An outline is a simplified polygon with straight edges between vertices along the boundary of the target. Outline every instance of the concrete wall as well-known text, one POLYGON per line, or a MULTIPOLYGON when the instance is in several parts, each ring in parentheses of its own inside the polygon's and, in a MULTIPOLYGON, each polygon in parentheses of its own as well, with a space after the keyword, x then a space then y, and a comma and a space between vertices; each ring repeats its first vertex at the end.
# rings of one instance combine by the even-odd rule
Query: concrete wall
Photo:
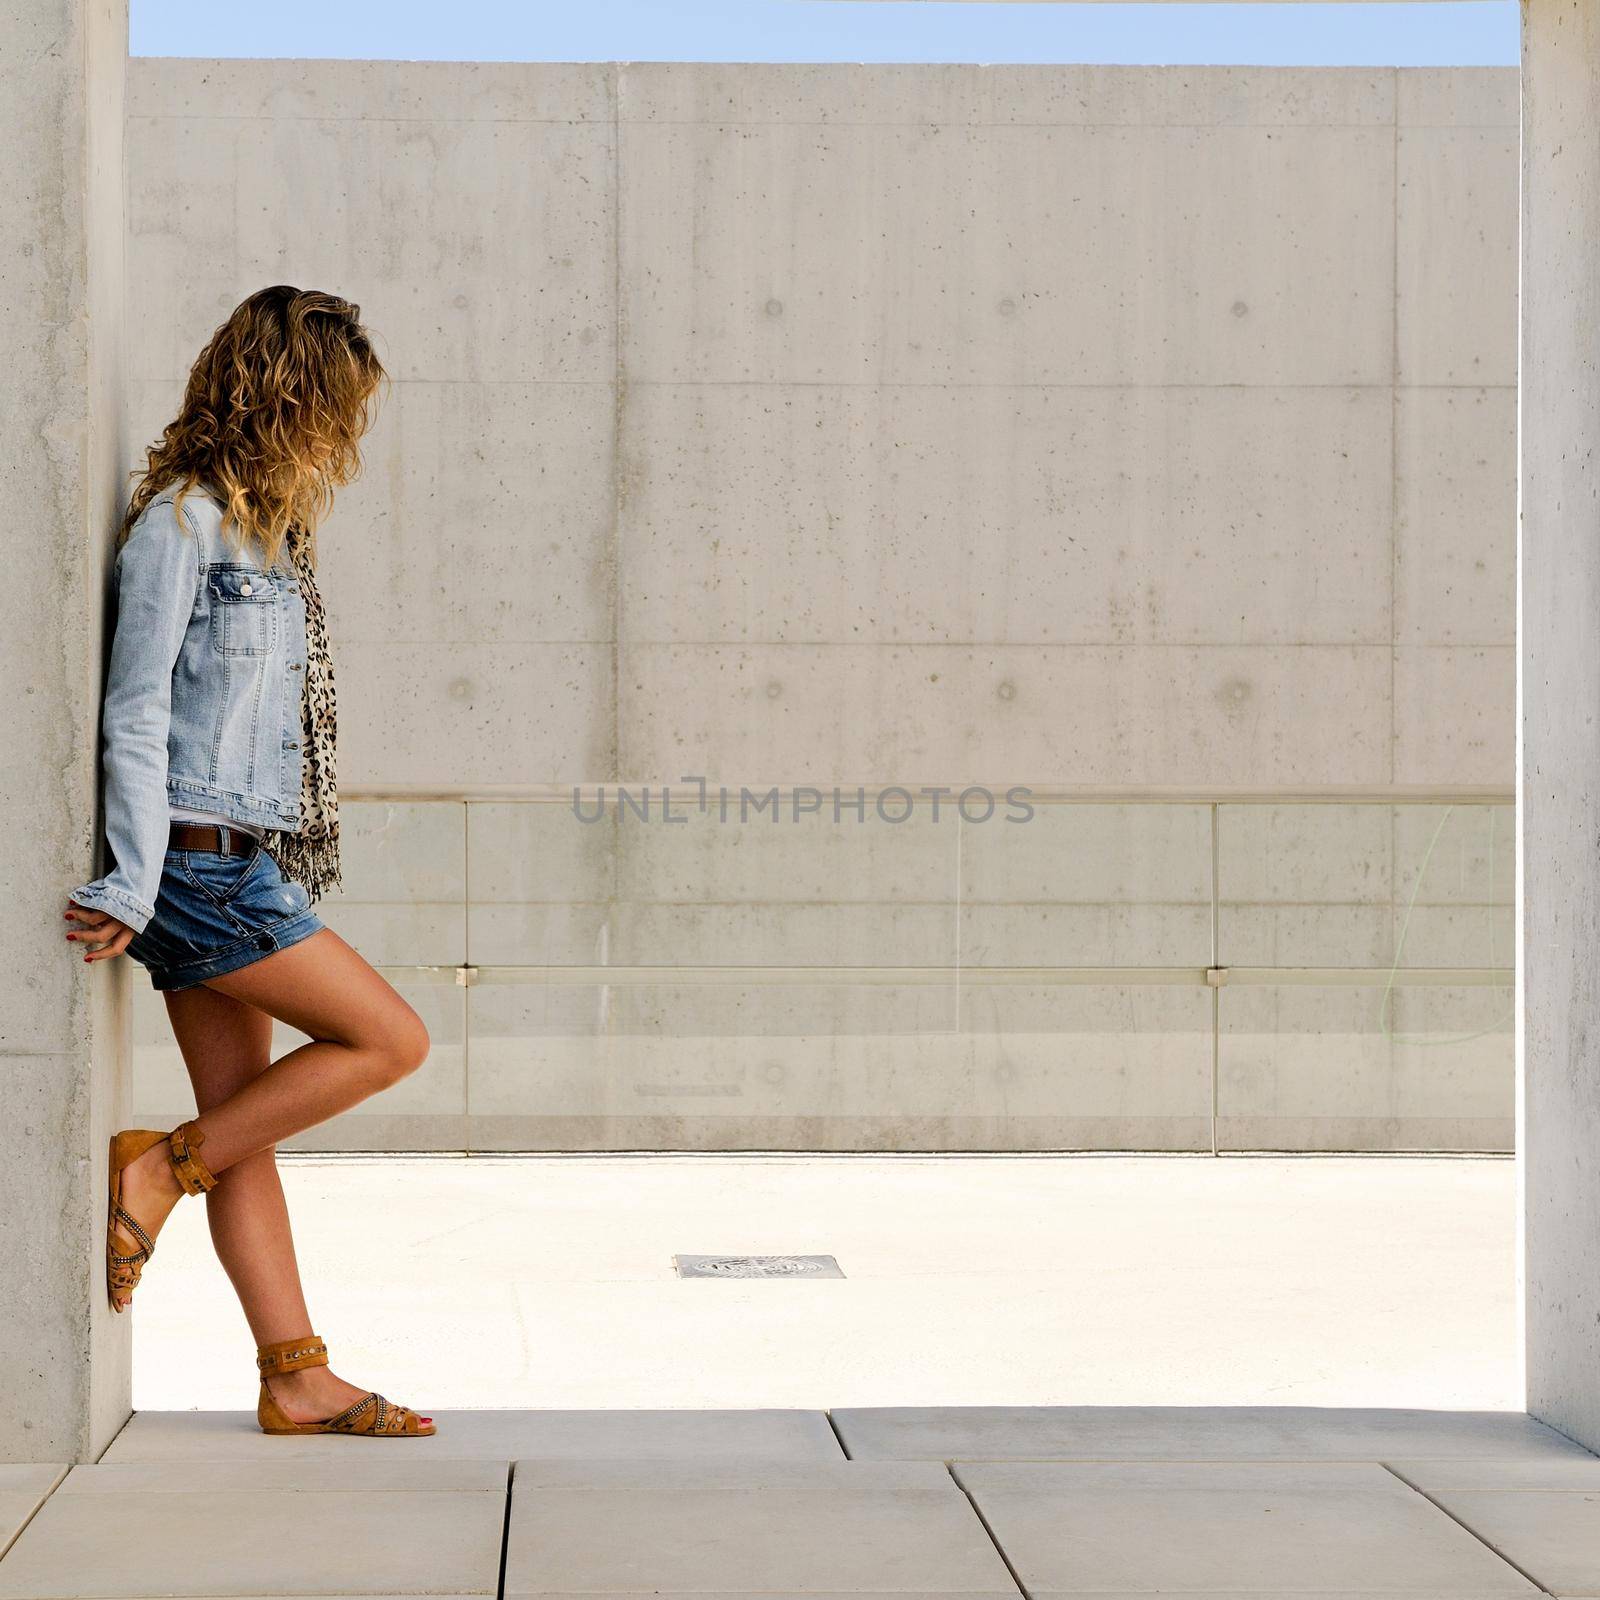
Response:
POLYGON ((127 974, 74 962, 63 938, 64 895, 84 877, 97 840, 97 731, 105 589, 120 479, 119 445, 125 5, 67 0, 24 0, 6 9, 0 55, 0 139, 6 151, 6 181, 0 188, 0 368, 5 374, 5 403, 0 408, 0 493, 8 509, 0 603, 0 841, 0 892, 8 911, 0 923, 0 1206, 7 1240, 0 1310, 0 1461, 84 1460, 102 1448, 128 1413, 127 1329, 107 1309, 101 1269, 106 1143, 124 1101, 127 974))
MULTIPOLYGON (((335 287, 361 301, 398 380, 369 461, 325 539, 350 791, 372 795, 342 921, 423 1000, 439 1045, 427 1074, 321 1137, 362 1143, 1004 1145, 1506 1147, 1511 1117, 1507 816, 1390 805, 1389 799, 1507 798, 1512 775, 1517 76, 1514 72, 461 65, 135 61, 130 132, 131 443, 154 436, 202 339, 244 292, 278 279, 335 287), (1189 803, 1052 807, 1026 828, 786 826, 771 837, 725 826, 580 828, 560 806, 521 804, 540 785, 674 780, 688 772, 735 784, 1023 784, 1193 791, 1189 803), (1300 970, 1214 993, 1202 975, 1213 964, 1300 970), (1391 966, 1460 969, 1461 983, 1387 989, 1391 966), (729 963, 762 967, 750 982, 705 984, 694 973, 729 963), (1355 785, 1378 805, 1294 807, 1355 785), (409 969, 476 965, 477 987, 409 969), (1009 971, 1095 968, 1032 986, 1009 971), (1236 787, 1277 805, 1211 806, 1236 787)), ((146 1105, 182 1104, 149 1007, 146 1105)))
POLYGON ((1529 1409, 1596 1449, 1600 1445, 1600 1076, 1595 1072, 1600 996, 1595 970, 1600 899, 1595 843, 1600 834, 1600 737, 1592 707, 1600 671, 1600 481, 1595 460, 1600 441, 1600 157, 1592 133, 1600 116, 1600 22, 1591 6, 1570 0, 1524 0, 1525 128, 1522 333, 1520 803, 1523 809, 1521 946, 1524 1005, 1519 1021, 1527 1362, 1529 1409))

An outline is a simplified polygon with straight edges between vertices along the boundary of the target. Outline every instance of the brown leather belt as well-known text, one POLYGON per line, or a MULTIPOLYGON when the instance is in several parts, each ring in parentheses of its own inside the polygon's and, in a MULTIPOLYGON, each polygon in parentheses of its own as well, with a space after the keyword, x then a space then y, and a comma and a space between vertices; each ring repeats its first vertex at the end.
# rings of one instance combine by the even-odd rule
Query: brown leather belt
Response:
POLYGON ((249 855, 256 849, 259 841, 248 832, 222 826, 175 821, 170 824, 169 849, 217 853, 225 855, 249 855))

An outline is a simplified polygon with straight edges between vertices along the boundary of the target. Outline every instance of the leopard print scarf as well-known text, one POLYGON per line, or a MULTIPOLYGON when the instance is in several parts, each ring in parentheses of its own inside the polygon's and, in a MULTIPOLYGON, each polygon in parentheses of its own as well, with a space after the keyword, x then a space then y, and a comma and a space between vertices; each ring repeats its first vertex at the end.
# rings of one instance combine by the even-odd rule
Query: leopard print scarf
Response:
POLYGON ((306 609, 306 651, 302 708, 303 779, 300 824, 296 832, 278 831, 271 835, 265 847, 285 876, 304 885, 313 901, 340 884, 339 834, 336 762, 337 711, 335 686, 324 611, 314 572, 312 538, 298 527, 290 532, 287 548, 306 609))

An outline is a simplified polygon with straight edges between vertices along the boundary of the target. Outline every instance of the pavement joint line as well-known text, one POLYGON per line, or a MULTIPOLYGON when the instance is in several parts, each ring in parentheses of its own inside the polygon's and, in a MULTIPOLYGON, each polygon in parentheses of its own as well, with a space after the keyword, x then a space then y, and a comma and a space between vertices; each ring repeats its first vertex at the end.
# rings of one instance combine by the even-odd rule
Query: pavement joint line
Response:
POLYGON ((52 1483, 39 1497, 37 1502, 27 1516, 21 1522, 10 1540, 0 1543, 0 1560, 4 1560, 63 1482, 72 1469, 69 1465, 63 1466, 52 1483))
POLYGON ((138 1414, 138 1408, 130 1406, 129 1414, 106 1442, 100 1452, 94 1456, 92 1464, 97 1465, 103 1463, 107 1455, 138 1414))
POLYGON ((987 1517, 966 1485, 957 1473, 955 1461, 945 1460, 943 1465, 957 1491, 965 1498, 1011 1578, 1018 1592, 1026 1600, 1034 1599, 1022 1581, 1008 1554, 1003 1547, 987 1517))
POLYGON ((1402 1485, 1428 1502, 1537 1590, 1542 1595, 1553 1595, 1554 1591, 1545 1586, 1486 1537, 1473 1528, 1430 1493, 1411 1481, 1389 1462, 1381 1461, 1379 1465, 1402 1485))
POLYGON ((823 1414, 825 1419, 836 1440, 842 1456, 847 1462, 853 1459, 835 1420, 831 1409, 824 1409, 823 1414))
POLYGON ((512 1459, 507 1462, 505 1493, 505 1503, 495 1600, 504 1600, 506 1584, 514 1484, 516 1461, 512 1459))

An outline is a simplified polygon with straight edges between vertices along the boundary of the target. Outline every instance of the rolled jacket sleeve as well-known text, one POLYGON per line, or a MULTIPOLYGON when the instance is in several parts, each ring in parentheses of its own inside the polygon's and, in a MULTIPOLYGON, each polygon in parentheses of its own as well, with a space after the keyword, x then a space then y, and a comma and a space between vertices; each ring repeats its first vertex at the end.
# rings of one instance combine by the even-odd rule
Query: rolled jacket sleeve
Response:
POLYGON ((78 905, 103 911, 141 932, 153 916, 169 834, 168 747, 174 669, 195 607, 201 570, 199 540, 171 502, 161 501, 146 510, 121 548, 115 563, 116 617, 102 717, 105 793, 105 831, 115 867, 108 874, 73 891, 70 897, 78 905))

